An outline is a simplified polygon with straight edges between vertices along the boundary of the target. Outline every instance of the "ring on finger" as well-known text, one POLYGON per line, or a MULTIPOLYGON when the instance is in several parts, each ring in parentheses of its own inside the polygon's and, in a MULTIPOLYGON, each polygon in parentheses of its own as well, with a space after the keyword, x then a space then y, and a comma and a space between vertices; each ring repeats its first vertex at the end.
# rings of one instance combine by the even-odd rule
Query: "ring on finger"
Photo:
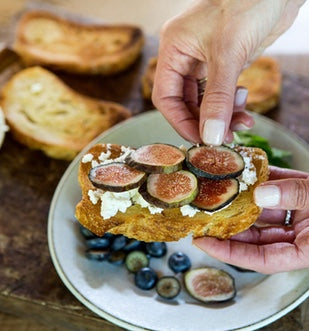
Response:
POLYGON ((293 215, 292 210, 287 210, 286 213, 284 223, 285 226, 291 226, 293 221, 292 218, 294 217, 292 217, 293 215))

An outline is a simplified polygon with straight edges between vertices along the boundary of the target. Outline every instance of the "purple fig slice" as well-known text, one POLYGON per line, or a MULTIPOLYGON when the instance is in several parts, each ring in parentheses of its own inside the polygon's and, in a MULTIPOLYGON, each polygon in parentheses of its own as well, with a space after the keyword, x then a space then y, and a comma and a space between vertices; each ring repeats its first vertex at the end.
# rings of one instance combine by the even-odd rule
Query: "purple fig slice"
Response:
POLYGON ((189 270, 185 275, 184 280, 185 286, 189 294, 194 298, 198 300, 206 303, 211 302, 220 302, 230 300, 234 298, 236 294, 235 282, 233 277, 225 271, 219 269, 207 267, 189 270))
POLYGON ((182 206, 188 204, 194 200, 197 194, 198 190, 198 185, 197 178, 193 174, 188 171, 182 170, 168 174, 150 174, 145 184, 140 187, 139 191, 145 200, 154 205, 161 208, 174 208, 182 206))
POLYGON ((222 208, 227 205, 235 199, 239 192, 239 184, 238 180, 233 178, 217 180, 213 180, 205 178, 199 178, 199 191, 195 199, 191 204, 200 209, 211 211, 215 211, 222 208))
POLYGON ((140 170, 149 173, 171 173, 176 171, 181 170, 182 166, 185 156, 184 152, 175 146, 167 144, 155 143, 156 144, 146 145, 141 147, 133 151, 125 160, 127 164, 140 170))
POLYGON ((189 149, 186 156, 186 163, 189 170, 199 177, 203 177, 213 179, 219 179, 234 178, 240 175, 244 169, 245 165, 244 161, 242 157, 239 153, 232 149, 226 146, 194 146, 189 149))
POLYGON ((89 178, 93 185, 98 188, 105 190, 105 191, 120 192, 126 191, 135 188, 139 187, 146 179, 146 173, 131 167, 124 163, 120 162, 113 162, 111 163, 99 165, 91 169, 89 173, 89 178))

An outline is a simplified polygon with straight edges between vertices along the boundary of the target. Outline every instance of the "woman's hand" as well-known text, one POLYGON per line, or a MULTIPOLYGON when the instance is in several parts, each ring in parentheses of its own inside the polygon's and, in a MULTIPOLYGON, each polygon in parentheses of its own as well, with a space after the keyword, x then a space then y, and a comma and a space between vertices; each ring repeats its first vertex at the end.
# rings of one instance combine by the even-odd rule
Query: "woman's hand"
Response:
POLYGON ((223 241, 215 238, 208 237, 195 239, 193 243, 208 254, 224 262, 263 273, 273 273, 305 268, 309 268, 309 173, 286 169, 270 167, 271 171, 270 176, 270 181, 262 184, 255 189, 255 202, 262 207, 266 207, 260 217, 256 225, 228 240, 223 241), (284 226, 286 210, 293 210, 291 226, 284 226))
POLYGON ((244 111, 247 94, 246 88, 236 89, 237 80, 242 69, 251 61, 261 54, 263 50, 281 35, 293 22, 303 1, 299 0, 252 0, 248 1, 232 0, 216 1, 212 0, 198 0, 187 11, 167 22, 162 30, 153 94, 153 102, 175 129, 187 140, 195 143, 202 142, 219 146, 225 140, 230 142, 232 138, 231 130, 253 127, 253 118, 244 111), (200 87, 198 81, 207 76, 206 90, 200 106, 199 101, 200 87))

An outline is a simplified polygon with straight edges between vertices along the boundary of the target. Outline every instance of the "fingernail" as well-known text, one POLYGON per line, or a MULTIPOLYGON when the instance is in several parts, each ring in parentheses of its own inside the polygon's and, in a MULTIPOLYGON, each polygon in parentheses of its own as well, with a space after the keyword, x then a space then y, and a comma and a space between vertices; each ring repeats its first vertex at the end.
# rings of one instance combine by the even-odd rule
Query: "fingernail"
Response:
POLYGON ((248 94, 248 90, 245 88, 238 88, 235 95, 234 104, 235 106, 239 107, 245 104, 247 99, 248 94))
POLYGON ((204 123, 203 132, 203 139, 204 143, 214 145, 221 145, 223 142, 225 130, 225 122, 222 120, 213 119, 209 119, 204 123))
POLYGON ((245 131, 250 129, 249 127, 242 123, 237 123, 233 125, 233 131, 245 131))
POLYGON ((280 189, 276 186, 272 185, 266 185, 264 186, 260 186, 255 189, 254 194, 255 202, 258 206, 263 207, 274 207, 279 205, 281 197, 280 189))

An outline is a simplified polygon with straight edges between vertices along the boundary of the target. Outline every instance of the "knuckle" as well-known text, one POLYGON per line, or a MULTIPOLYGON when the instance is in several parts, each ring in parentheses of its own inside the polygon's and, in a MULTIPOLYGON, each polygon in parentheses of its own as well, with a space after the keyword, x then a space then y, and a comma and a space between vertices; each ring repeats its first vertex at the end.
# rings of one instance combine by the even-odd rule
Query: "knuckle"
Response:
POLYGON ((297 209, 305 209, 309 208, 309 186, 308 184, 309 182, 301 179, 296 179, 294 183, 295 189, 294 187, 295 196, 294 196, 296 207, 297 205, 297 209))

